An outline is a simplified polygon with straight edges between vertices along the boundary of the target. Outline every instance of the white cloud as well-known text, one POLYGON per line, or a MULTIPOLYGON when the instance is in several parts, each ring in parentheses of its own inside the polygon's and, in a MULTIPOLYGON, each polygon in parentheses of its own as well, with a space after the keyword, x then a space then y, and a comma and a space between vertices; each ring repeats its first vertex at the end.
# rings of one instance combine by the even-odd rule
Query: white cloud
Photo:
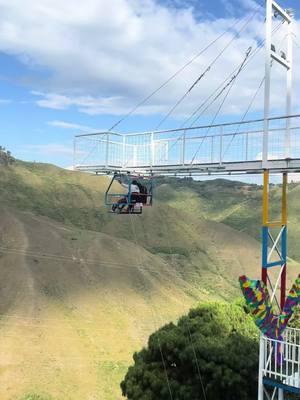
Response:
POLYGON ((12 102, 12 100, 10 99, 0 99, 0 105, 5 105, 13 103, 12 102))
MULTIPOLYGON (((63 110, 73 107, 80 111, 91 115, 102 114, 123 114, 158 86, 224 30, 233 24, 233 18, 220 18, 212 20, 198 10, 197 19, 193 13, 192 2, 187 2, 187 8, 166 7, 154 0, 88 0, 74 4, 72 0, 44 0, 38 2, 34 0, 23 0, 21 6, 19 0, 0 0, 0 50, 16 56, 30 67, 41 67, 50 72, 49 76, 42 84, 39 80, 33 94, 40 97, 35 102, 41 107, 63 110)), ((263 14, 259 15, 251 22, 234 43, 200 83, 178 111, 178 114, 189 114, 243 59, 246 49, 264 37, 264 27, 263 14)), ((166 111, 187 89, 202 72, 206 66, 234 35, 232 31, 227 34, 188 68, 174 81, 137 112, 145 114, 166 111)), ((233 89, 223 112, 238 114, 245 110, 264 73, 264 60, 262 51, 242 74, 233 89)), ((274 108, 283 108, 282 88, 279 78, 283 73, 274 66, 273 103, 274 108)), ((253 9, 256 3, 251 0, 242 0, 243 9, 253 9)), ((294 92, 299 94, 300 69, 295 70, 297 85, 294 92)), ((262 108, 262 96, 258 96, 253 108, 257 110, 262 108)), ((234 30, 239 30, 243 23, 241 20, 234 30)), ((299 51, 295 56, 299 63, 300 57, 299 51)))
POLYGON ((98 98, 90 96, 73 96, 59 95, 55 93, 45 93, 34 91, 30 92, 35 96, 39 96, 41 98, 35 102, 41 107, 62 110, 64 110, 70 107, 74 106, 78 108, 81 112, 92 115, 108 113, 118 114, 123 113, 126 109, 124 106, 124 98, 120 97, 116 97, 98 98))
MULTIPOLYGON (((89 115, 106 114, 113 114, 118 115, 126 113, 129 109, 126 105, 126 98, 120 97, 100 98, 89 96, 72 96, 60 95, 53 93, 45 93, 32 91, 32 94, 41 98, 35 102, 41 107, 62 110, 76 106, 78 110, 89 115)), ((140 107, 136 114, 149 114, 156 112, 163 111, 165 106, 159 105, 149 106, 140 107)))
MULTIPOLYGON (((251 10, 256 9, 260 4, 260 6, 263 4, 259 3, 255 2, 257 1, 251 0, 239 0, 239 5, 245 8, 245 9, 249 9, 251 10)), ((262 8, 263 10, 263 7, 262 8)))
POLYGON ((96 130, 95 129, 84 125, 57 120, 52 120, 54 121, 48 121, 48 125, 64 129, 69 129, 79 131, 92 132, 96 132, 96 130))
POLYGON ((45 94, 38 91, 32 91, 31 94, 35 96, 39 96, 43 98, 42 99, 37 101, 36 103, 41 107, 54 109, 61 110, 67 109, 72 104, 71 100, 66 97, 66 96, 53 93, 45 94))

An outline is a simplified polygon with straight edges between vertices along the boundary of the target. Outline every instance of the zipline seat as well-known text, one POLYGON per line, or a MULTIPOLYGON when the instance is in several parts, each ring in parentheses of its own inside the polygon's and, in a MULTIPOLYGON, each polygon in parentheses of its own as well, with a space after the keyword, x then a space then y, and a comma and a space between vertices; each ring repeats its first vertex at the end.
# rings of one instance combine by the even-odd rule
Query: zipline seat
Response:
POLYGON ((129 214, 138 215, 142 214, 143 210, 143 206, 147 207, 152 206, 152 179, 146 178, 139 176, 138 177, 116 173, 115 173, 111 181, 105 194, 105 205, 110 208, 109 212, 115 214, 129 214), (114 181, 120 182, 125 180, 129 189, 127 193, 114 193, 112 189, 114 181), (130 189, 133 181, 136 181, 142 185, 140 186, 146 189, 145 193, 131 193, 130 189))

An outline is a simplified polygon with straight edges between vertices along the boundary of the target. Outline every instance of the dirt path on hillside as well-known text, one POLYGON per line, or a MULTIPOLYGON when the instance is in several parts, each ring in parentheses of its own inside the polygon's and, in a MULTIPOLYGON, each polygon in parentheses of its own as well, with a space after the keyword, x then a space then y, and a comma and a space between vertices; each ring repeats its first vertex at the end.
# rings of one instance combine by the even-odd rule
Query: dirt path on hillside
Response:
POLYGON ((29 242, 25 227, 22 221, 14 215, 11 211, 5 209, 1 210, 0 239, 0 274, 2 283, 0 289, 0 308, 1 314, 5 313, 7 318, 11 317, 11 313, 16 316, 34 316, 37 310, 37 301, 35 287, 34 277, 27 259, 25 255, 29 247, 29 242))

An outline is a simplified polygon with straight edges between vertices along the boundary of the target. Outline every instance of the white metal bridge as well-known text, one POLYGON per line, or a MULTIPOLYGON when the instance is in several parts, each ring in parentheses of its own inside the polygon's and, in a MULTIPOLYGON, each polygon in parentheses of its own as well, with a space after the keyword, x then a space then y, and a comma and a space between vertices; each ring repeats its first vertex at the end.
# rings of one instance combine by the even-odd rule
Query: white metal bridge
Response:
POLYGON ((287 117, 268 118, 268 133, 264 131, 265 119, 196 127, 141 133, 120 134, 113 132, 105 132, 77 135, 74 142, 74 168, 77 170, 108 174, 117 171, 128 173, 163 175, 173 174, 182 175, 252 173, 259 173, 266 169, 275 172, 289 171, 294 172, 300 171, 300 114, 287 117), (263 161, 264 136, 267 135, 267 161, 263 161))

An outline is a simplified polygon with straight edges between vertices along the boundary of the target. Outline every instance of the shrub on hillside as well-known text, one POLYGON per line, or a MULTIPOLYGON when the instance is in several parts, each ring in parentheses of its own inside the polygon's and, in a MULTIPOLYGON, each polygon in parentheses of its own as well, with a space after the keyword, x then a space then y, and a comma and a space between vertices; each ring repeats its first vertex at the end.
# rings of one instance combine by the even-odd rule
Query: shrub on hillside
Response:
POLYGON ((150 336, 147 347, 138 353, 134 353, 134 365, 130 367, 121 385, 123 396, 127 396, 128 400, 170 400, 170 391, 176 400, 217 400, 257 400, 258 345, 258 333, 250 316, 246 315, 241 304, 232 305, 216 303, 206 303, 190 311, 188 315, 181 318, 176 325, 172 323, 163 327, 150 336))
POLYGON ((4 165, 7 166, 13 164, 15 160, 10 151, 6 150, 3 146, 0 146, 0 165, 4 165))

